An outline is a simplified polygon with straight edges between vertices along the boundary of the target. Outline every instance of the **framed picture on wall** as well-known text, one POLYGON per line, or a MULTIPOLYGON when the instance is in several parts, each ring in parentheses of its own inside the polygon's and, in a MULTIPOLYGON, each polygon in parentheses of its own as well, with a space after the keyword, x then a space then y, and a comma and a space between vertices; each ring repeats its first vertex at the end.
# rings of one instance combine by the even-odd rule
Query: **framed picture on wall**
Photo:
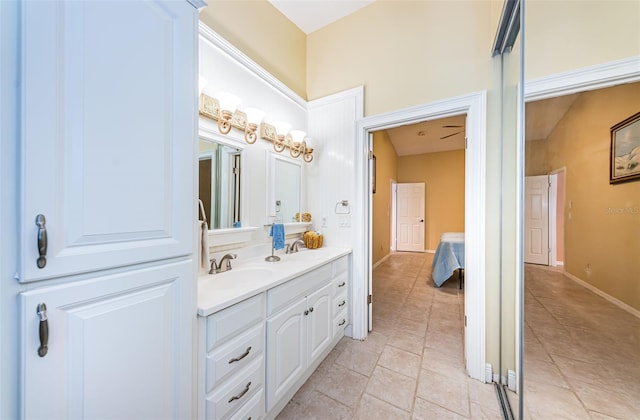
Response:
POLYGON ((639 112, 611 127, 610 179, 610 184, 636 179, 640 179, 640 112, 639 112))

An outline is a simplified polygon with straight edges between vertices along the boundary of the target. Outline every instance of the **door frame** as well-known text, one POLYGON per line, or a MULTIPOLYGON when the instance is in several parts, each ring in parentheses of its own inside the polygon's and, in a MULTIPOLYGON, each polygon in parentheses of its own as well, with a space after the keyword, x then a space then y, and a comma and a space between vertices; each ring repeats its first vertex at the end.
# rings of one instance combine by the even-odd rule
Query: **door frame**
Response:
POLYGON ((408 124, 466 114, 467 118, 466 136, 468 140, 465 155, 465 275, 469 281, 465 281, 465 314, 467 321, 465 332, 465 355, 467 362, 467 371, 471 378, 485 381, 486 348, 485 269, 486 149, 486 117, 487 95, 486 90, 466 95, 363 118, 357 122, 355 168, 358 179, 355 202, 353 264, 354 269, 353 337, 357 339, 366 339, 368 332, 368 306, 367 301, 372 275, 372 253, 371 249, 372 227, 372 193, 368 181, 370 177, 368 161, 371 148, 369 140, 370 133, 408 124))

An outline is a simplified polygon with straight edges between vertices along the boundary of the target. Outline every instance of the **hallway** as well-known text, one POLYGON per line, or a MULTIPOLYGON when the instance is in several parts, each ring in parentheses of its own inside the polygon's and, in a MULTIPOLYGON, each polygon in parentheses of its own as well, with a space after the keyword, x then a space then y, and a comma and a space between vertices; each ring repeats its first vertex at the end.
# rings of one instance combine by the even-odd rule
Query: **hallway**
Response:
POLYGON ((345 337, 335 348, 279 415, 278 419, 314 418, 319 419, 455 419, 468 418, 501 419, 494 387, 468 378, 464 371, 463 348, 463 334, 464 300, 463 291, 458 289, 455 279, 449 281, 441 288, 435 288, 431 279, 431 265, 434 254, 408 253, 393 254, 373 271, 374 295, 374 315, 373 330, 365 341, 356 341, 345 337))

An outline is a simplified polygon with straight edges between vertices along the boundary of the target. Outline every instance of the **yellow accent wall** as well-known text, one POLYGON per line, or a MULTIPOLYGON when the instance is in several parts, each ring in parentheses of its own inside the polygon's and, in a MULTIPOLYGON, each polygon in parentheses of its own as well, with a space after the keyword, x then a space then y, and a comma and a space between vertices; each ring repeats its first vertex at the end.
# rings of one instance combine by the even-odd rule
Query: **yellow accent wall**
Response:
POLYGON ((200 13, 200 20, 270 73, 300 96, 306 99, 306 89, 307 85, 306 72, 307 53, 306 44, 307 40, 306 34, 290 21, 278 10, 266 0, 207 0, 208 6, 202 9, 200 13))
POLYGON ((566 271, 621 301, 640 311, 640 180, 617 184, 609 184, 610 127, 640 111, 640 82, 595 91, 585 92, 577 99, 546 140, 533 141, 527 148, 527 174, 547 174, 562 167, 566 167, 566 185, 564 214, 565 232, 565 267, 566 271))
POLYGON ((392 202, 391 181, 397 181, 397 164, 398 158, 395 150, 385 130, 373 133, 373 152, 376 157, 376 192, 373 196, 372 249, 372 254, 373 264, 377 263, 383 258, 390 253, 391 237, 391 206, 392 202))
POLYGON ((405 183, 425 183, 425 247, 429 250, 436 250, 442 232, 464 232, 465 158, 464 150, 451 151, 408 156, 402 156, 398 158, 398 182, 405 183))

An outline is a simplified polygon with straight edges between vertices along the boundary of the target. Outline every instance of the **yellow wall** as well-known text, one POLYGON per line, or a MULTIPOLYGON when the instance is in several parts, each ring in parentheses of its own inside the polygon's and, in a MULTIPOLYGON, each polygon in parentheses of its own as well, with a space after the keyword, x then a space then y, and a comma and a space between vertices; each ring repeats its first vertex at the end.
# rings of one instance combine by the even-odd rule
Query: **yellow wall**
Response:
POLYGON ((535 141, 546 146, 541 152, 546 157, 542 162, 534 152, 527 156, 527 172, 545 174, 562 167, 566 167, 566 193, 564 213, 565 227, 565 267, 566 271, 640 311, 640 192, 640 180, 618 184, 609 185, 610 127, 639 111, 640 82, 611 88, 583 93, 576 101, 546 140, 535 141))
POLYGON ((464 232, 465 157, 464 150, 451 151, 425 154, 410 156, 402 156, 398 158, 398 182, 405 183, 425 183, 425 247, 430 250, 435 250, 442 234, 446 232, 464 232))
POLYGON ((299 95, 306 99, 306 62, 307 58, 306 41, 306 34, 290 21, 266 0, 207 0, 208 6, 202 9, 200 13, 200 20, 212 29, 299 95))
POLYGON ((389 254, 391 241, 390 229, 391 221, 391 196, 390 181, 397 181, 397 154, 385 130, 373 133, 373 151, 376 157, 376 192, 373 196, 372 258, 374 264, 389 254))

